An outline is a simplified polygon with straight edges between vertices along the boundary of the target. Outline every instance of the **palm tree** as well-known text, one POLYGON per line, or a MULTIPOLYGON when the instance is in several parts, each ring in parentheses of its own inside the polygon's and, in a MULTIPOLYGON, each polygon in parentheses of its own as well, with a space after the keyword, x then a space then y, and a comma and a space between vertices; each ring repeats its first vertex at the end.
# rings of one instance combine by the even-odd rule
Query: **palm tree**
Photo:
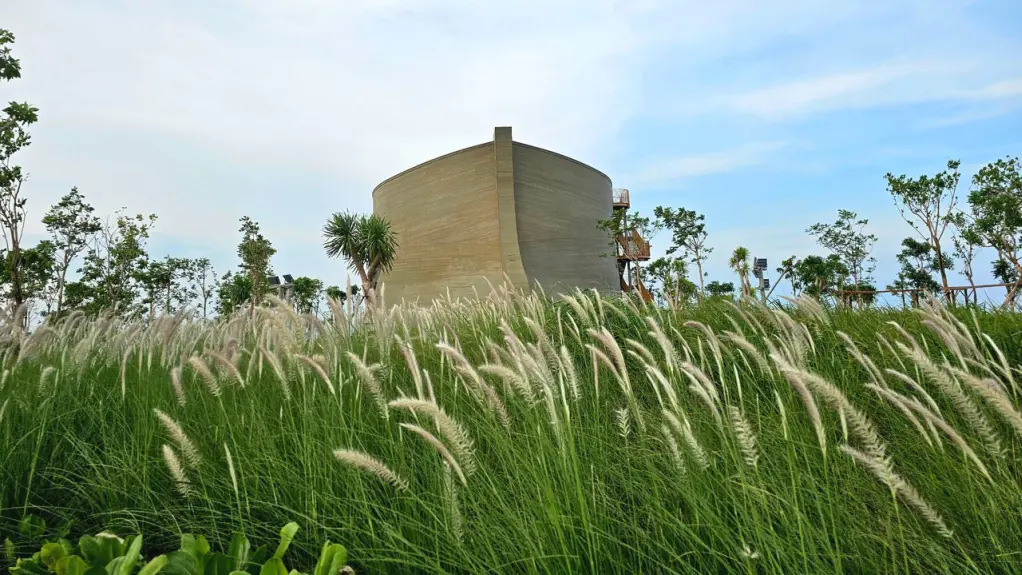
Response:
POLYGON ((742 294, 743 296, 750 296, 752 291, 750 283, 748 278, 749 264, 748 260, 749 256, 749 249, 739 246, 734 251, 729 261, 729 265, 739 276, 742 294))
POLYGON ((372 304, 380 274, 393 266, 397 248, 396 234, 391 230, 389 222, 374 214, 366 216, 345 211, 331 216, 323 228, 325 251, 329 257, 342 257, 347 260, 349 266, 358 276, 362 284, 362 292, 367 304, 372 304))

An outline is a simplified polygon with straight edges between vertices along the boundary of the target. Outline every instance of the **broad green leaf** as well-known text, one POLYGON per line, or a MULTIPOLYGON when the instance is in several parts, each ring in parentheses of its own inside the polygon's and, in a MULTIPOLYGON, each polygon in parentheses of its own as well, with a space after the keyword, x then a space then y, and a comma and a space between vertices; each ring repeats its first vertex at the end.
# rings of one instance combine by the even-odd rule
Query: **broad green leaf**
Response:
POLYGON ((337 575, 347 562, 347 554, 346 549, 343 545, 337 544, 332 544, 328 541, 324 546, 314 571, 314 575, 337 575))
POLYGON ((233 569, 234 559, 226 554, 215 552, 207 555, 203 571, 203 575, 228 575, 233 569))
POLYGON ((108 537, 90 536, 83 536, 79 541, 79 549, 83 558, 90 566, 95 566, 104 568, 116 557, 120 555, 121 542, 117 539, 108 537))
POLYGON ((23 559, 18 560, 15 566, 10 568, 9 570, 12 575, 48 575, 49 571, 40 561, 32 559, 23 559))
POLYGON ((288 575, 288 571, 280 558, 273 557, 263 564, 258 575, 288 575))
POLYGON ((119 566, 115 575, 131 575, 132 572, 141 555, 142 539, 141 533, 132 538, 130 545, 124 555, 124 559, 119 566))
POLYGON ((233 560, 233 570, 238 571, 243 570, 249 560, 250 542, 242 530, 235 532, 229 545, 228 554, 233 560))
POLYGON ((58 565, 57 571, 58 575, 85 575, 89 568, 88 564, 80 557, 76 555, 70 555, 61 560, 61 561, 58 565))
POLYGON ((203 535, 196 537, 191 534, 182 534, 181 550, 188 553, 196 560, 196 569, 203 564, 205 556, 210 552, 210 545, 203 535))
POLYGON ((16 548, 14 543, 9 538, 5 538, 4 545, 4 550, 5 558, 8 564, 13 564, 15 561, 16 548))
POLYGON ((273 556, 276 559, 282 559, 289 546, 293 539, 295 534, 299 528, 298 524, 294 522, 290 522, 284 526, 280 532, 281 540, 273 556))
POLYGON ((198 571, 198 565, 194 557, 189 553, 185 551, 176 551, 168 554, 168 564, 160 571, 165 575, 197 575, 198 571))
POLYGON ((154 575, 162 570, 168 563, 168 557, 165 555, 160 555, 150 561, 140 569, 138 575, 154 575))
POLYGON ((41 553, 41 560, 49 569, 54 570, 57 563, 67 555, 65 548, 59 543, 47 543, 42 546, 41 553))

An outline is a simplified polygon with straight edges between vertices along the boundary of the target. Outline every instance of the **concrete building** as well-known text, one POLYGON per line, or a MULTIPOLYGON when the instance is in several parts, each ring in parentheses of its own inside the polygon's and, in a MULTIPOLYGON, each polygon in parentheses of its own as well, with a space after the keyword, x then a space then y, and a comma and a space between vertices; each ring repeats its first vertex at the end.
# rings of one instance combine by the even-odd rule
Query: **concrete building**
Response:
POLYGON ((611 180, 606 174, 566 156, 512 140, 511 127, 497 127, 493 140, 443 155, 399 173, 379 184, 373 191, 374 212, 390 221, 399 244, 394 268, 380 278, 387 303, 418 300, 421 304, 449 292, 455 297, 486 296, 490 284, 497 286, 509 279, 514 287, 530 290, 538 283, 549 296, 579 287, 620 292, 623 283, 606 233, 597 227, 598 220, 609 219, 615 206, 611 180))

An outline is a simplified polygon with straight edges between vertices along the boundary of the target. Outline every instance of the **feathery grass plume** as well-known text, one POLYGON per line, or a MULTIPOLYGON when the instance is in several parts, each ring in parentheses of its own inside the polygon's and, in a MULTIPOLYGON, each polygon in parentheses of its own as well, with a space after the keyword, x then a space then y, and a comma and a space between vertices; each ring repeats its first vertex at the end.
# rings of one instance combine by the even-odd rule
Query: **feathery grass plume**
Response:
POLYGON ((759 454, 756 443, 756 436, 751 426, 736 406, 728 404, 727 409, 736 436, 746 464, 753 468, 757 468, 759 454))
POLYGON ((237 364, 225 355, 207 348, 206 354, 219 364, 231 374, 238 383, 239 387, 245 388, 245 379, 241 374, 241 370, 239 370, 237 364))
POLYGON ((623 408, 617 409, 615 411, 616 420, 619 430, 619 434, 623 438, 627 438, 631 432, 631 425, 628 406, 623 408))
POLYGON ((463 527, 463 521, 458 496, 458 489, 454 481, 451 466, 444 464, 444 481, 445 493, 447 500, 451 530, 459 544, 463 542, 464 538, 463 527))
POLYGON ((223 445, 225 451, 226 459, 228 466, 229 475, 236 498, 240 498, 240 494, 233 458, 226 441, 223 445))
POLYGON ((179 424, 163 411, 157 408, 152 409, 160 421, 166 432, 177 444, 182 453, 187 464, 193 468, 197 468, 201 461, 198 449, 185 433, 179 424))
MULTIPOLYGON (((398 348, 405 360, 412 375, 416 391, 417 397, 421 399, 424 397, 424 390, 422 376, 414 350, 411 341, 407 341, 396 334, 394 338, 397 343, 398 348)), ((405 329, 407 335, 407 325, 405 329)))
MULTIPOLYGON (((935 446, 930 434, 912 410, 902 400, 903 396, 888 388, 873 384, 867 384, 866 387, 874 391, 879 396, 897 407, 916 428, 931 447, 935 446)), ((935 428, 931 424, 929 429, 934 430, 934 434, 936 434, 935 428)))
POLYGON ((918 494, 914 487, 896 473, 888 462, 881 460, 859 451, 847 445, 840 445, 839 449, 850 457, 873 473, 876 478, 889 487, 893 495, 900 497, 903 501, 915 509, 942 537, 951 538, 953 534, 937 511, 918 494))
MULTIPOLYGON (((986 340, 990 348, 991 348, 998 359, 1001 372, 1003 376, 1008 382, 1013 392, 1017 398, 1018 390, 1013 374, 1013 369, 1010 368, 1006 358, 1001 350, 989 335, 982 333, 982 338, 986 340)), ((1021 369, 1018 373, 1022 373, 1021 369)))
POLYGON ((674 433, 669 429, 668 425, 662 423, 660 427, 661 432, 670 452, 671 458, 675 466, 682 475, 686 473, 687 469, 676 439, 674 433))
POLYGON ((374 400, 380 412, 381 416, 385 419, 389 419, 389 413, 387 407, 387 400, 381 387, 380 383, 375 376, 374 372, 383 366, 379 364, 367 365, 359 356, 348 350, 347 355, 349 359, 354 366, 359 380, 366 388, 374 400))
POLYGON ((682 421, 675 414, 664 409, 663 415, 670 427, 685 443, 692 453, 693 457, 702 469, 708 469, 710 464, 709 459, 705 451, 700 444, 692 431, 690 423, 686 416, 682 415, 682 421))
POLYGON ((785 440, 789 440, 789 433, 786 409, 784 404, 777 390, 772 389, 777 404, 781 420, 782 435, 785 440))
POLYGON ((916 380, 909 376, 896 370, 888 368, 885 368, 884 372, 907 384, 910 388, 920 394, 924 399, 932 410, 937 414, 941 414, 941 410, 935 401, 925 388, 920 385, 916 380))
POLYGON ((0 423, 4 422, 3 421, 5 412, 7 408, 9 402, 9 398, 6 398, 0 408, 0 423))
POLYGON ((987 468, 975 452, 958 432, 942 418, 921 404, 918 400, 904 396, 890 390, 882 396, 891 401, 896 401, 911 409, 925 418, 928 422, 937 427, 951 439, 976 466, 985 477, 992 483, 994 481, 987 468))
POLYGON ((47 381, 50 375, 56 371, 56 368, 52 366, 46 366, 41 370, 38 382, 38 392, 40 396, 44 395, 47 381))
POLYGON ((474 392, 482 395, 486 402, 497 414, 500 421, 505 428, 510 428, 510 417, 503 401, 493 388, 485 382, 460 350, 444 342, 440 342, 435 346, 454 361, 456 371, 460 373, 474 385, 474 392))
POLYGON ((338 449, 334 451, 334 455, 337 460, 372 474, 385 483, 389 484, 399 491, 407 491, 409 487, 408 483, 389 468, 383 463, 371 456, 360 451, 349 449, 338 449))
POLYGON ((936 365, 919 346, 909 347, 900 342, 894 342, 899 350, 919 368, 921 372, 945 394, 962 414, 971 427, 977 431, 983 439, 988 451, 998 457, 1004 457, 1004 453, 999 435, 979 408, 960 386, 958 382, 947 372, 936 365))
POLYGON ((310 366, 317 374, 327 387, 328 391, 333 395, 336 395, 336 391, 334 386, 328 375, 322 365, 311 357, 299 354, 295 354, 294 357, 310 366))
POLYGON ((178 404, 183 407, 186 405, 186 397, 182 383, 182 370, 180 366, 175 366, 170 370, 171 382, 178 404))
POLYGON ((126 374, 128 361, 133 350, 131 345, 124 350, 120 367, 120 374, 121 396, 123 402, 126 395, 126 374))
POLYGON ((168 444, 162 444, 162 452, 165 463, 175 483, 176 488, 183 497, 188 498, 191 496, 191 490, 190 483, 180 462, 174 450, 168 444))
POLYGON ((516 390, 531 406, 537 402, 534 391, 532 387, 521 373, 503 365, 493 364, 481 364, 477 369, 481 372, 490 374, 499 377, 505 383, 508 388, 516 390))
POLYGON ((711 328, 707 324, 692 320, 688 320, 683 323, 684 326, 694 328, 702 332, 707 343, 709 344, 715 360, 719 371, 722 365, 722 353, 719 340, 711 328))
POLYGON ((467 476, 471 476, 476 467, 473 442, 464 428, 451 417, 436 403, 429 401, 407 398, 401 398, 390 401, 389 406, 396 409, 402 409, 431 416, 434 420, 440 433, 451 446, 467 476))
POLYGON ((849 421, 856 436, 863 444, 867 453, 880 459, 886 458, 886 445, 877 432, 873 424, 867 416, 850 402, 843 392, 830 382, 816 374, 800 370, 799 377, 836 409, 840 412, 841 416, 849 421))
POLYGON ((458 476, 463 486, 467 486, 467 481, 463 472, 456 459, 442 442, 428 431, 416 425, 405 423, 400 423, 399 426, 413 432, 420 436, 438 452, 447 464, 458 476))
POLYGON ((201 378, 209 391, 215 397, 221 396, 221 388, 214 374, 200 356, 193 355, 188 358, 187 363, 201 378))
POLYGON ((569 387, 572 393, 572 397, 576 400, 580 399, 581 395, 581 391, 574 363, 567 348, 563 344, 560 348, 560 363, 562 372, 566 374, 569 387))
POLYGON ((676 390, 666 376, 661 372, 657 366, 652 366, 646 365, 645 372, 647 378, 655 388, 658 384, 664 391, 664 393, 667 397, 672 409, 676 411, 679 409, 679 404, 676 390))
POLYGON ((835 331, 836 335, 845 342, 846 348, 853 357, 860 363, 870 376, 875 384, 880 385, 884 385, 884 379, 882 374, 874 362, 867 356, 863 354, 853 340, 845 333, 841 331, 835 331))
POLYGON ((761 373, 766 376, 770 376, 772 372, 770 365, 766 360, 761 351, 750 342, 743 336, 737 333, 730 331, 724 331, 724 337, 752 357, 761 373))
MULTIPOLYGON (((591 328, 586 332, 598 341, 614 360, 605 353, 591 344, 586 344, 587 348, 591 350, 600 361, 604 363, 615 377, 628 401, 632 411, 633 418, 637 424, 640 431, 645 431, 645 422, 632 389, 627 369, 622 351, 616 340, 605 327, 601 326, 599 330, 591 328)), ((597 371, 594 365, 594 374, 597 371)))
POLYGON ((679 369, 680 363, 676 349, 664 332, 659 323, 650 316, 646 316, 645 320, 650 329, 649 333, 654 339, 660 347, 663 354, 669 375, 673 377, 679 369))
POLYGON ((800 372, 777 353, 771 353, 770 357, 775 363, 785 378, 798 394, 805 406, 816 434, 822 453, 825 457, 827 452, 826 443, 826 438, 821 418, 815 401, 808 387, 801 377, 800 372))
POLYGON ((1005 391, 998 382, 992 379, 981 379, 964 370, 951 366, 944 366, 953 372, 959 379, 963 381, 972 389, 981 395, 1001 416, 1015 431, 1018 436, 1022 438, 1022 417, 1005 391))

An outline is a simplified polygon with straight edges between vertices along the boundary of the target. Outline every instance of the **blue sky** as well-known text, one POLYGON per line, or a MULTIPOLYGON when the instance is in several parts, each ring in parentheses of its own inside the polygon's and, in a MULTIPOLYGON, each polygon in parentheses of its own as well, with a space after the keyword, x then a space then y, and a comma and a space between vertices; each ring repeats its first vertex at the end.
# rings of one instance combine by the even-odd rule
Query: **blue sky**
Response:
MULTIPOLYGON (((910 233, 885 190, 884 173, 933 174, 954 157, 963 160, 963 193, 974 169, 1001 156, 1022 154, 1022 4, 1016 0, 816 0, 690 2, 686 0, 221 0, 214 2, 155 0, 7 0, 1 25, 15 33, 24 79, 0 87, 2 99, 27 100, 41 108, 33 145, 18 158, 30 173, 28 237, 33 241, 45 233, 38 221, 49 204, 76 184, 104 215, 119 207, 160 216, 151 245, 153 255, 209 256, 220 271, 235 267, 239 217, 252 215, 278 248, 275 271, 344 284, 345 266, 324 256, 318 231, 331 212, 347 209, 370 211, 373 185, 414 163, 491 138, 493 126, 512 125, 515 139, 560 152, 596 166, 632 192, 633 206, 646 213, 657 205, 683 206, 706 214, 713 254, 707 266, 711 279, 734 280, 725 265, 730 250, 742 244, 774 266, 787 256, 822 252, 803 231, 814 222, 833 221, 839 208, 856 210, 877 236, 878 284, 892 281, 899 241, 910 233)), ((988 279, 988 253, 977 258, 978 279, 988 279)))

